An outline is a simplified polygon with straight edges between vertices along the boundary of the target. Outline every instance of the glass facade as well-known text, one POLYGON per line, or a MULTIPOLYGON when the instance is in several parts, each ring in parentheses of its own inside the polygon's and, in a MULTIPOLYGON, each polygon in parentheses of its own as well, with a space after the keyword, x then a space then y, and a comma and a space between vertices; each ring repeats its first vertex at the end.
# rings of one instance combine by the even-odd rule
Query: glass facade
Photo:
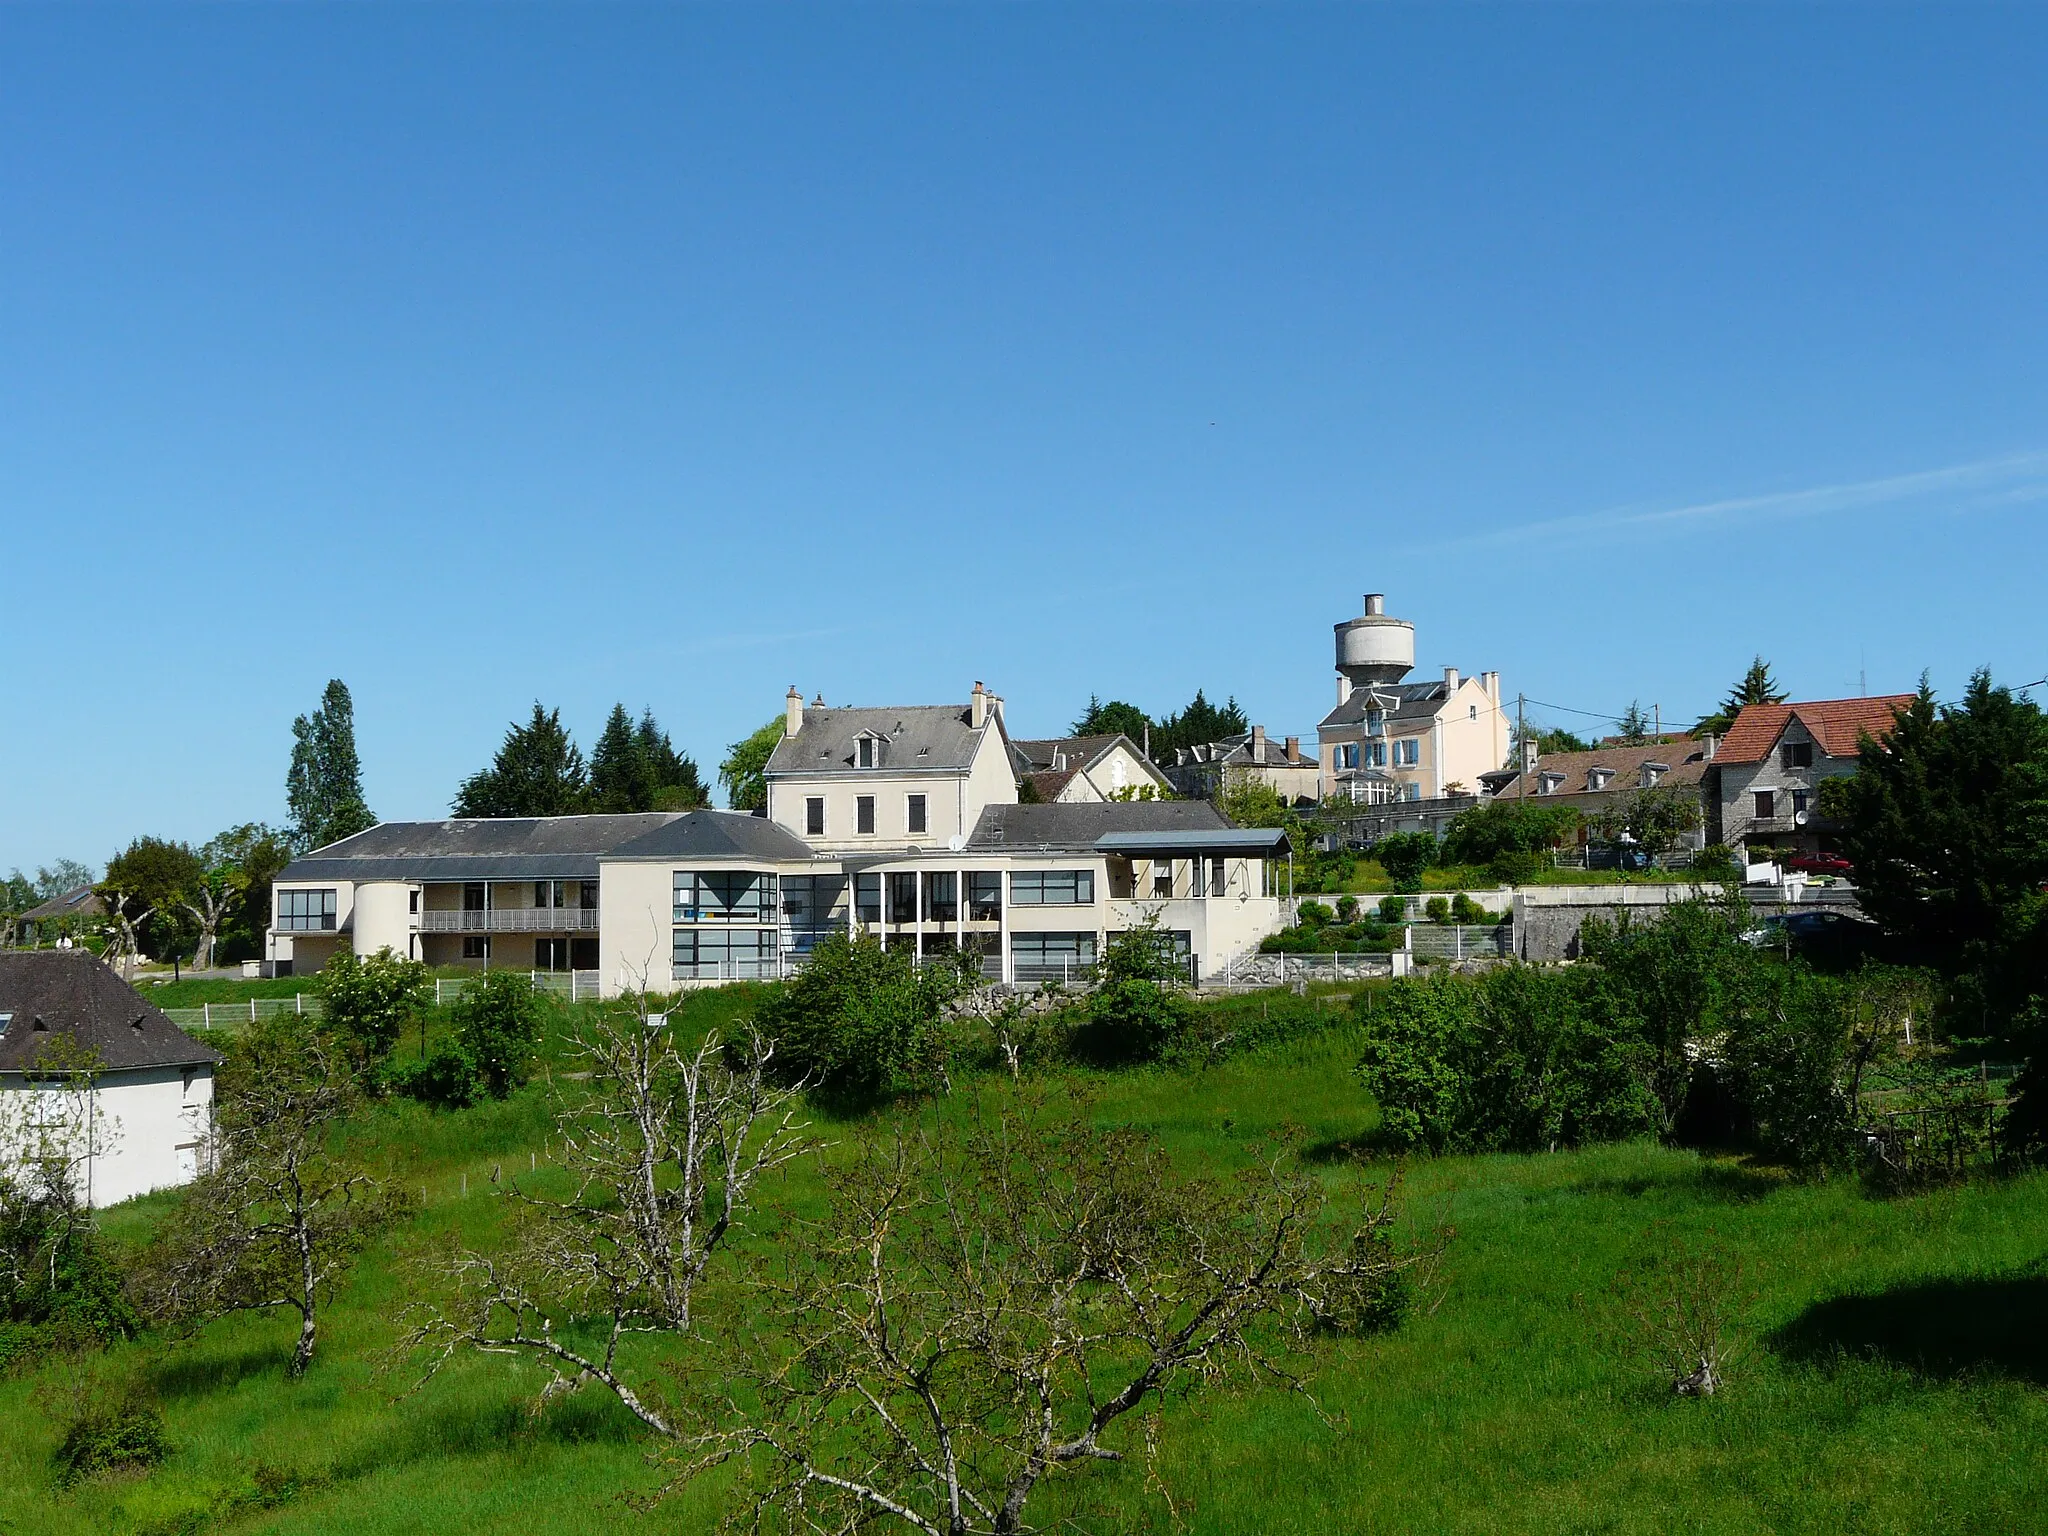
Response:
POLYGON ((673 921, 680 922, 775 922, 777 895, 777 876, 769 872, 744 871, 675 872, 673 921))
POLYGON ((1093 870, 1052 870, 1018 871, 1011 874, 1011 900, 1013 905, 1089 905, 1095 901, 1093 870))
POLYGON ((322 889, 281 889, 276 892, 275 928, 282 932, 319 932, 336 930, 337 894, 336 888, 322 889))
POLYGON ((704 980, 753 979, 771 978, 779 974, 779 953, 777 933, 771 929, 705 929, 679 928, 674 931, 672 966, 675 979, 704 980))

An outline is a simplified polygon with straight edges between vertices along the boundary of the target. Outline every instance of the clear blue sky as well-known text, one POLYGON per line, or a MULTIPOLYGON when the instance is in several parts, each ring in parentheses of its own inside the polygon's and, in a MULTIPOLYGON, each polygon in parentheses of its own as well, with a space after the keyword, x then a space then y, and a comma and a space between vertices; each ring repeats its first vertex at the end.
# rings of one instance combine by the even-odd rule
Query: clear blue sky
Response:
POLYGON ((1054 733, 1095 691, 1165 712, 1203 686, 1278 733, 1309 733, 1331 699, 1331 630, 1371 588, 1417 624, 1421 668, 1501 669, 1507 690, 1593 711, 1706 709, 1760 650, 1799 697, 1961 684, 1978 664, 2015 683, 2047 673, 2048 10, 1840 8, 347 7, 0 8, 0 580, 10 652, 0 679, 0 866, 106 857, 140 832, 199 839, 240 820, 281 820, 290 723, 338 675, 354 690, 370 803, 386 819, 433 816, 538 697, 588 744, 613 700, 654 711, 707 770, 795 684, 845 704, 962 700, 977 677, 1004 693, 1018 734, 1054 733))

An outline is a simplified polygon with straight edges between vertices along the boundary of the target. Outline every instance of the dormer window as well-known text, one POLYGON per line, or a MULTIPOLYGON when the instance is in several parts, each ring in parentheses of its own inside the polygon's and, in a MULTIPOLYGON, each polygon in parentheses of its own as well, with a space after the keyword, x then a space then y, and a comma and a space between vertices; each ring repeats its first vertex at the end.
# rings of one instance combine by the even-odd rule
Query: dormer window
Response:
POLYGON ((855 758, 856 766, 865 769, 876 767, 877 758, 877 741, 874 736, 865 734, 857 738, 855 758))
POLYGON ((1545 772, 1539 775, 1539 792, 1544 795, 1550 795, 1555 794, 1564 781, 1564 775, 1553 772, 1545 772))
POLYGON ((1383 735, 1385 730, 1385 718, 1383 712, 1377 709, 1370 709, 1365 716, 1365 734, 1370 735, 1383 735))
POLYGON ((1669 771, 1668 765, 1655 762, 1644 762, 1640 769, 1640 788, 1653 788, 1665 773, 1669 771))
POLYGON ((1588 771, 1587 780, 1588 790, 1596 792, 1606 789, 1614 774, 1614 770, 1607 768, 1593 768, 1588 771))

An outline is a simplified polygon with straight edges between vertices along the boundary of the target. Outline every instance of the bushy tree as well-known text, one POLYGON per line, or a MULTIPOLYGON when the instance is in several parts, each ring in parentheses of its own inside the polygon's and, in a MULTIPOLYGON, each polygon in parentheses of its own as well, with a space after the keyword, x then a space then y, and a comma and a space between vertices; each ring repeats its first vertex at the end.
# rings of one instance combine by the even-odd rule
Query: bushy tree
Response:
POLYGON ((336 678, 327 684, 320 706, 309 716, 298 716, 293 725, 294 744, 287 780, 287 801, 294 842, 299 850, 327 845, 377 824, 363 794, 360 762, 354 737, 352 699, 345 684, 336 678))
POLYGON ((765 809, 767 801, 765 767, 775 748, 783 738, 784 721, 779 717, 762 726, 743 740, 732 744, 718 771, 720 781, 726 789, 728 807, 737 811, 757 811, 765 809))
POLYGON ((1187 996, 1188 966, 1177 953, 1173 936, 1152 923, 1109 936, 1096 983, 1085 1004, 1086 1021, 1073 1039, 1076 1053, 1099 1062, 1156 1061, 1189 1031, 1195 1020, 1195 1008, 1187 996))
POLYGON ((1074 736, 1121 734, 1143 747, 1151 723, 1148 716, 1135 705, 1119 700, 1103 701, 1092 693, 1087 707, 1069 728, 1074 736))
POLYGON ((491 765, 464 779, 452 804, 454 815, 470 817, 535 817, 579 814, 589 809, 589 788, 583 756, 559 720, 560 710, 547 710, 536 700, 529 722, 511 726, 491 765))
POLYGON ((968 965, 931 962, 918 966, 907 948, 884 949, 874 935, 849 936, 835 932, 817 944, 802 972, 757 1010, 756 1027, 775 1048, 774 1070, 785 1081, 805 1081, 829 1098, 855 1103, 930 1089, 943 1068, 943 1022, 945 1007, 968 985, 968 965))
POLYGON ((1550 805, 1519 798, 1504 798, 1484 803, 1455 815, 1446 829, 1439 857, 1446 864, 1485 865, 1507 883, 1528 878, 1551 850, 1574 837, 1583 819, 1572 807, 1550 805))
POLYGON ((1601 837, 1617 841, 1625 835, 1651 853, 1667 852, 1681 836, 1699 830, 1703 819, 1703 804, 1699 789, 1671 784, 1634 790, 1601 810, 1592 819, 1593 828, 1601 837))
POLYGON ((98 892, 110 919, 130 925, 140 951, 159 961, 182 955, 192 947, 200 930, 188 910, 206 874, 198 855, 187 843, 147 836, 135 839, 127 849, 110 861, 98 892))
POLYGON ((1422 889, 1422 873, 1437 859, 1437 841, 1425 832, 1396 832, 1382 838, 1373 848, 1373 854, 1393 881, 1396 891, 1412 893, 1422 889))
POLYGON ((216 882, 231 899, 217 916, 216 959, 227 963, 261 954, 264 936, 272 919, 272 886, 292 857, 291 833, 259 823, 248 823, 220 832, 198 851, 210 883, 216 882))
POLYGON ((1617 1024, 1640 1038, 1650 1055, 1650 1086, 1659 1107, 1658 1131, 1668 1136, 1677 1124, 1691 1085, 1692 1047, 1720 1033, 1758 958, 1754 949, 1741 940, 1748 916, 1739 901, 1697 896, 1666 906, 1654 921, 1638 921, 1624 911, 1615 923, 1591 917, 1581 926, 1581 951, 1600 966, 1608 1006, 1617 1024))
POLYGON ((368 1066, 380 1065, 391 1054, 406 1024, 432 995, 426 967, 420 962, 401 957, 387 948, 363 959, 346 949, 336 953, 318 975, 318 989, 325 999, 328 1027, 350 1046, 359 1061, 368 1066))
POLYGON ((1248 731, 1247 716, 1232 696, 1224 706, 1214 706, 1200 689, 1183 709, 1156 722, 1152 730, 1152 755, 1162 761, 1170 761, 1175 749, 1209 743, 1248 731))
POLYGON ((1380 1107, 1383 1133, 1398 1145, 1423 1146, 1432 1151, 1538 1150, 1629 1137, 1657 1127, 1660 1111, 1651 1090, 1651 1060, 1635 1032, 1611 1018, 1597 977, 1585 971, 1505 965, 1474 975, 1447 974, 1403 981, 1358 1000, 1365 1042, 1357 1072, 1380 1107))
POLYGON ((486 1092, 501 1100, 525 1079, 540 1041, 549 1004, 526 974, 495 970, 468 984, 451 1011, 457 1040, 476 1071, 486 1092))

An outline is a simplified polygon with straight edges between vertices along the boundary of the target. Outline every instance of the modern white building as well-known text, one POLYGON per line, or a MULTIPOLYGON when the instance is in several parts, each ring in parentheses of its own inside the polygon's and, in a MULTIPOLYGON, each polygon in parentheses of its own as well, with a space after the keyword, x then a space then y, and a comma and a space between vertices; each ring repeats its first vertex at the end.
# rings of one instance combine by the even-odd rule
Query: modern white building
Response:
POLYGON ((1027 984, 1094 965, 1109 935, 1153 920, 1177 938, 1196 977, 1213 972, 1281 927, 1287 881, 1284 833, 1233 827, 1207 802, 1161 801, 1021 804, 999 699, 978 685, 967 704, 876 708, 807 707, 793 688, 786 699, 784 735, 766 766, 767 806, 762 816, 725 811, 389 824, 316 851, 285 869, 275 885, 273 944, 300 969, 317 968, 342 942, 365 954, 384 948, 433 962, 590 972, 602 993, 785 975, 830 931, 864 931, 923 956, 970 951, 988 979, 1027 984))
POLYGON ((217 1053, 188 1037, 88 950, 74 948, 0 953, 0 1158, 15 1160, 54 1148, 70 1164, 80 1197, 93 1209, 192 1180, 200 1170, 210 1129, 217 1053), (90 1087, 84 1087, 76 1070, 90 1062, 90 1087))

